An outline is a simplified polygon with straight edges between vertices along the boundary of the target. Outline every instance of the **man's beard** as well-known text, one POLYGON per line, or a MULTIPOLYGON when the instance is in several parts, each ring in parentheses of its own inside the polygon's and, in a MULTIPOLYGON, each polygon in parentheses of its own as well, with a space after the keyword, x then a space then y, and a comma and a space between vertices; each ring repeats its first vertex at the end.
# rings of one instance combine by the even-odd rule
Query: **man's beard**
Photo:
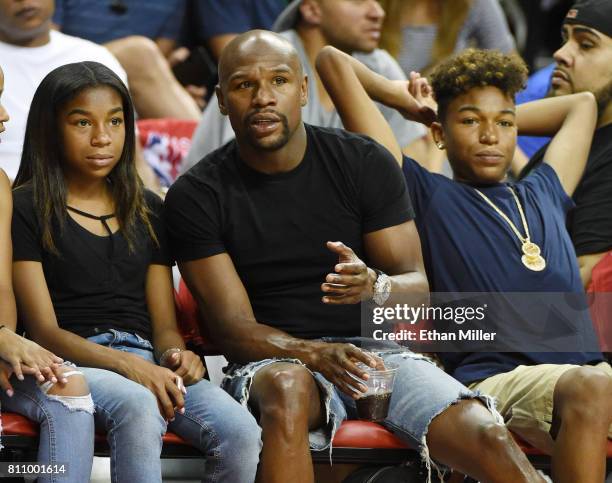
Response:
MULTIPOLYGON (((598 117, 601 116, 612 100, 612 80, 610 82, 598 90, 593 92, 594 96, 595 96, 598 109, 598 117)), ((555 90, 552 86, 545 97, 555 97, 559 94, 556 94, 555 90)), ((573 88, 571 94, 577 93, 573 88)))
POLYGON ((269 144, 262 143, 257 139, 253 138, 249 136, 248 139, 250 144, 255 148, 262 149, 266 151, 274 151, 281 148, 287 144, 291 135, 290 131, 287 117, 285 115, 278 113, 275 114, 279 117, 282 125, 282 133, 273 143, 269 144))
POLYGON ((594 93, 597 102, 598 110, 598 116, 601 116, 612 100, 612 81, 611 81, 603 87, 594 93))

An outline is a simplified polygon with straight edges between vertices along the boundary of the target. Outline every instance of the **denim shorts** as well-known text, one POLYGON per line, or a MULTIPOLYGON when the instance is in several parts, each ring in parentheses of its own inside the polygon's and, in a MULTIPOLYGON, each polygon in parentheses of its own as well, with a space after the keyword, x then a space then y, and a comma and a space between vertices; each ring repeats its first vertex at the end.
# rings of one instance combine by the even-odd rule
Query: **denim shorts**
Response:
MULTIPOLYGON (((351 343, 367 351, 377 354, 387 363, 395 363, 399 366, 390 403, 389 413, 383 425, 412 447, 418 449, 429 470, 431 463, 426 442, 428 427, 432 420, 450 406, 464 399, 479 399, 491 412, 499 423, 503 421, 495 409, 494 400, 476 391, 472 391, 441 370, 426 356, 412 352, 392 342, 381 342, 359 337, 353 338, 322 338, 323 342, 333 342, 351 343)), ((331 455, 331 443, 335 432, 345 419, 357 419, 355 400, 341 392, 319 373, 312 372, 313 376, 320 388, 326 413, 324 426, 309 433, 310 448, 316 451, 329 449, 331 455)), ((232 363, 224 369, 225 375, 221 386, 239 402, 246 407, 253 378, 257 371, 271 364, 279 362, 288 362, 303 365, 298 359, 268 359, 241 365, 232 363)))

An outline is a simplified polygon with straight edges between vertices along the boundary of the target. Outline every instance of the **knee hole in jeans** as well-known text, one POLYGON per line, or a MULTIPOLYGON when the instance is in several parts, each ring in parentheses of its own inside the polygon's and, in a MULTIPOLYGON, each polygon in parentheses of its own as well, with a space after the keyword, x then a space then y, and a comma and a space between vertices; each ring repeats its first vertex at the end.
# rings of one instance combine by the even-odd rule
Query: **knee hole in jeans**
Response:
POLYGON ((90 392, 86 381, 83 375, 79 373, 75 373, 67 376, 68 381, 66 384, 56 383, 49 387, 50 388, 46 391, 47 395, 64 396, 87 396, 90 392))

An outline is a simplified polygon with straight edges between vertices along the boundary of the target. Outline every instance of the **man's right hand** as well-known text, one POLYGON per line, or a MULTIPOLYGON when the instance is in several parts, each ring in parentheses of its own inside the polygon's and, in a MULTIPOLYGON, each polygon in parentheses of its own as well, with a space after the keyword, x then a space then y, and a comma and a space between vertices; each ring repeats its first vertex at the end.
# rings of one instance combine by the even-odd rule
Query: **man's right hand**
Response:
MULTIPOLYGON (((184 403, 183 392, 179 387, 178 376, 171 370, 152 363, 132 354, 126 353, 128 360, 127 366, 122 375, 146 387, 154 394, 157 399, 159 409, 162 417, 168 421, 174 420, 175 415, 175 410, 184 414, 184 403)), ((180 387, 184 387, 181 380, 180 387)))
POLYGON ((355 399, 361 397, 362 393, 367 392, 367 387, 358 380, 366 380, 368 377, 367 373, 358 367, 357 363, 361 362, 373 368, 380 366, 380 360, 373 355, 363 351, 352 344, 342 343, 318 343, 314 346, 307 365, 312 371, 321 373, 326 379, 334 384, 341 391, 355 399))

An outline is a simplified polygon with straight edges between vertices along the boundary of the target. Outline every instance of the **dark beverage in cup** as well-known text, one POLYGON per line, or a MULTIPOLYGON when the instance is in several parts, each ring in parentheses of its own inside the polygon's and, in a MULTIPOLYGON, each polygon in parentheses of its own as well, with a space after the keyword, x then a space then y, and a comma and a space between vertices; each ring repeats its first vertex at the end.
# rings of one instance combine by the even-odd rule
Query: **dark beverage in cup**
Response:
POLYGON ((383 421, 387 416, 393 389, 394 379, 398 368, 397 364, 389 363, 382 369, 376 369, 369 367, 364 364, 358 364, 368 375, 367 379, 358 381, 366 386, 367 390, 360 398, 356 400, 356 407, 359 419, 377 422, 383 421))
POLYGON ((377 422, 381 422, 387 417, 391 396, 391 392, 375 394, 362 397, 356 401, 356 406, 359 419, 377 422))

